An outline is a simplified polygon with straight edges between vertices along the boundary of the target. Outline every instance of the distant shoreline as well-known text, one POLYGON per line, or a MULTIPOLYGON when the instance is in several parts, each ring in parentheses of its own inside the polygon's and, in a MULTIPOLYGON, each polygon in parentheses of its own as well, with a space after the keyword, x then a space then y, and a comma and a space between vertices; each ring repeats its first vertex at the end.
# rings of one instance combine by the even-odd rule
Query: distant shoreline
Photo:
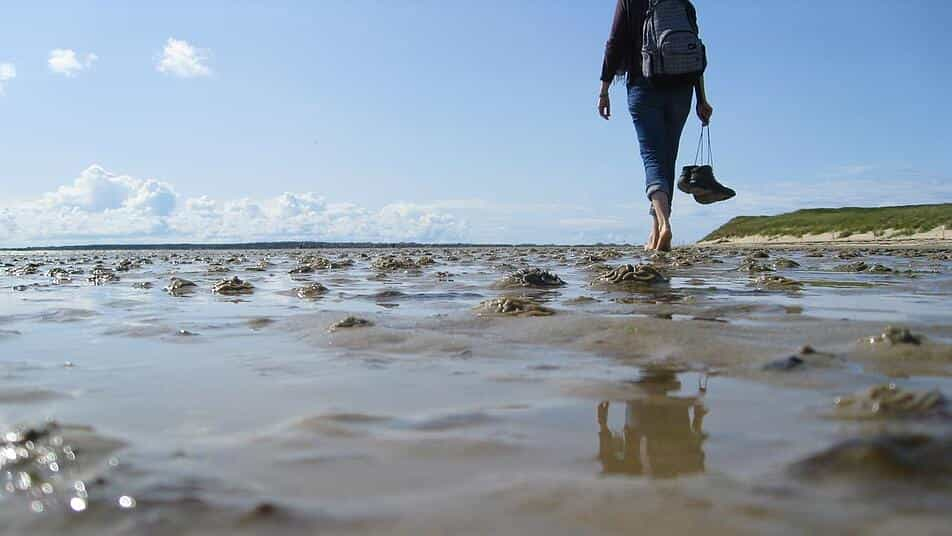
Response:
MULTIPOLYGON (((641 247, 635 244, 481 244, 455 243, 451 244, 433 243, 312 243, 257 243, 191 244, 125 244, 0 248, 0 253, 66 252, 115 251, 178 251, 277 250, 362 249, 388 249, 463 248, 623 248, 641 247)), ((705 241, 681 245, 675 248, 692 247, 711 248, 734 247, 744 248, 763 247, 789 248, 846 247, 864 247, 877 246, 895 248, 952 248, 952 231, 948 231, 949 238, 906 237, 901 239, 885 239, 879 238, 868 240, 849 238, 835 239, 813 236, 796 237, 790 236, 766 237, 755 236, 705 241)))
POLYGON ((608 243, 580 244, 537 243, 433 243, 411 242, 325 242, 303 241, 282 241, 274 242, 202 243, 123 244, 89 244, 56 246, 0 247, 0 251, 7 252, 68 251, 157 250, 240 250, 331 249, 395 249, 418 248, 496 248, 519 247, 600 247, 604 248, 623 247, 631 247, 631 244, 608 243))

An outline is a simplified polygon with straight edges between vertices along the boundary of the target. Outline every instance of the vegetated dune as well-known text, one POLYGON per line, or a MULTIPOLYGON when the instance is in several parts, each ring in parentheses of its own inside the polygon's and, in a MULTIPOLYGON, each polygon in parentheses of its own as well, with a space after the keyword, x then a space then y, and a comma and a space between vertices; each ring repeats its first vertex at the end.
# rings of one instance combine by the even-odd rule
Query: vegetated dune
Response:
POLYGON ((742 216, 734 218, 702 239, 700 243, 734 243, 837 242, 952 240, 952 203, 941 204, 867 208, 849 207, 830 209, 806 209, 774 216, 742 216))

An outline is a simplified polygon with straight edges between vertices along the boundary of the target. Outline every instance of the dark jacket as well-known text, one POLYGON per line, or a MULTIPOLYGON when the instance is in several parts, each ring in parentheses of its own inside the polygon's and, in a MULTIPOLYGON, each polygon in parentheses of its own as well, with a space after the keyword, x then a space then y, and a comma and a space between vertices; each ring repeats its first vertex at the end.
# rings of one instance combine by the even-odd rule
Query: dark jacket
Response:
MULTIPOLYGON (((642 76, 641 71, 641 56, 644 22, 649 0, 618 0, 616 7, 609 38, 606 44, 601 76, 601 81, 611 81, 617 76, 626 76, 629 85, 642 76)), ((689 11, 689 15, 697 29, 697 16, 695 8, 690 1, 685 0, 689 11)))

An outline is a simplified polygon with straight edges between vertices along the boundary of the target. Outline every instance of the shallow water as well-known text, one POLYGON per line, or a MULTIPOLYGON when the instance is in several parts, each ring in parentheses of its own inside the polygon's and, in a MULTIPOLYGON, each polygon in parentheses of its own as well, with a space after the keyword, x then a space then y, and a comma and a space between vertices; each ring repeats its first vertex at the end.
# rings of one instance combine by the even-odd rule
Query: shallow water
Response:
POLYGON ((755 261, 768 266, 783 257, 801 265, 770 272, 802 283, 779 292, 752 284, 762 274, 737 270, 751 250, 683 250, 652 260, 636 249, 576 248, 432 248, 425 250, 0 252, 0 334, 0 432, 11 434, 0 442, 0 525, 12 533, 166 534, 303 533, 629 533, 635 530, 755 533, 943 531, 952 502, 952 451, 940 441, 952 434, 949 409, 843 419, 833 399, 878 384, 952 394, 952 307, 952 258, 947 250, 872 250, 774 251, 755 261), (609 289, 591 286, 598 262, 609 264, 655 262, 670 282, 648 287, 609 289), (845 457, 811 458, 842 441, 882 437, 886 434, 917 434, 939 445, 920 456, 918 451, 862 450, 845 457), (531 266, 552 270, 567 283, 558 288, 499 290, 492 285, 512 271, 531 266), (479 302, 501 296, 524 296, 555 314, 531 317, 476 314, 479 302), (354 260, 352 266, 292 276, 287 272, 311 255, 354 260), (137 261, 118 281, 97 285, 86 280, 97 263, 114 269, 123 260, 137 261), (372 261, 391 254, 436 261, 416 268, 379 271, 372 261), (227 297, 210 291, 216 281, 237 276, 255 286, 252 293, 227 297), (919 342, 869 342, 889 324, 909 328, 919 342), (177 297, 162 291, 173 275, 196 282, 194 291, 177 297), (891 268, 890 273, 842 272, 835 268, 858 260, 891 268), (317 281, 329 290, 317 299, 300 299, 292 289, 317 281), (330 325, 352 314, 373 324, 330 331, 330 325), (84 272, 59 283, 46 274, 55 267, 84 272), (767 365, 795 355, 802 361, 789 370, 767 365), (6 273, 36 262, 36 274, 6 273))

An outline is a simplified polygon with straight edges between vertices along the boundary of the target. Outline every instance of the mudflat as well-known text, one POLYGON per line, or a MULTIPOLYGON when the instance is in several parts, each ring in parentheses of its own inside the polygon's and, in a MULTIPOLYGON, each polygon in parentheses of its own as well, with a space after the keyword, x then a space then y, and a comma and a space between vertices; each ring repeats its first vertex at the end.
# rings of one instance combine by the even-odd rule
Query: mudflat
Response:
POLYGON ((952 249, 936 244, 913 247, 847 246, 682 248, 654 256, 630 247, 489 247, 391 249, 0 252, 0 528, 11 534, 579 534, 682 533, 701 530, 706 534, 939 533, 948 529, 952 480, 952 249))

